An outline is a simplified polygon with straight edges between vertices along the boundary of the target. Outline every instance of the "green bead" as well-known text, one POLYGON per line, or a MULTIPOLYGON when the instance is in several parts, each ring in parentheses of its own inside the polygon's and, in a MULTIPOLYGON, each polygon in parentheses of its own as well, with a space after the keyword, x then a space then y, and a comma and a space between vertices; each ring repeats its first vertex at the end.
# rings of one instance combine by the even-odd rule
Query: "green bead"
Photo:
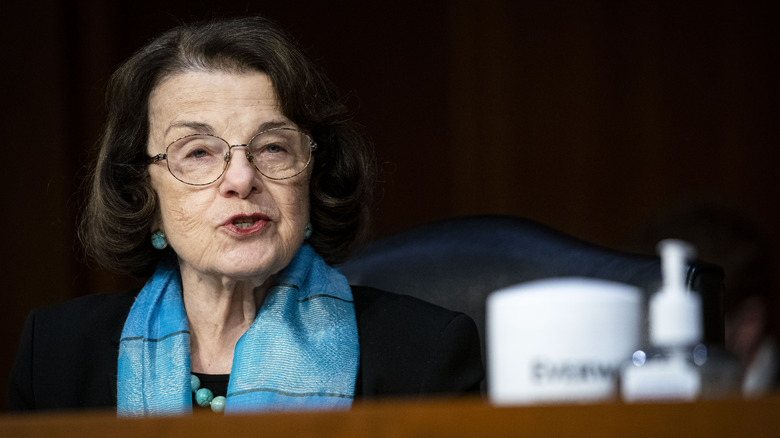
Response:
POLYGON ((198 389, 195 395, 196 402, 203 407, 209 406, 212 401, 214 397, 212 391, 206 388, 198 389))
POLYGON ((211 402, 211 408, 213 412, 223 412, 225 408, 226 398, 223 396, 216 396, 211 402))
POLYGON ((191 392, 195 393, 200 387, 200 383, 201 385, 199 378, 195 375, 191 375, 191 392))

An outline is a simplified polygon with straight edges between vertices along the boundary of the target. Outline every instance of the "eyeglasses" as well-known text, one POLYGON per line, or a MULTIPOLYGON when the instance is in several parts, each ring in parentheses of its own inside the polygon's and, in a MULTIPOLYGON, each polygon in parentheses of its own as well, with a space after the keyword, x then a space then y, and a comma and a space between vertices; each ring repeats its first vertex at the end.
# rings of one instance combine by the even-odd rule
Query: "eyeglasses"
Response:
POLYGON ((278 127, 261 132, 252 137, 247 144, 230 145, 226 140, 211 134, 192 134, 177 139, 168 145, 165 152, 150 158, 150 164, 165 160, 169 171, 177 179, 186 184, 196 186, 205 186, 217 181, 225 172, 230 161, 232 148, 244 147, 247 160, 264 176, 273 180, 282 180, 291 178, 303 172, 311 161, 312 152, 318 146, 307 134, 296 129, 285 127, 278 127))

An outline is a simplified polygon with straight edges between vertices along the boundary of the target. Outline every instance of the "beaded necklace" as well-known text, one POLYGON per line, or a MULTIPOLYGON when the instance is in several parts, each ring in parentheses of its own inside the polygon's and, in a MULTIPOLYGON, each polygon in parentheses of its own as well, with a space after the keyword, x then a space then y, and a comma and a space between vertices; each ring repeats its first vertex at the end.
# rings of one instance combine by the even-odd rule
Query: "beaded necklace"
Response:
POLYGON ((191 390, 195 395, 195 400, 197 404, 203 407, 210 407, 212 411, 218 413, 223 412, 225 408, 226 398, 223 396, 214 397, 212 391, 207 388, 201 388, 201 383, 199 377, 191 373, 191 390))

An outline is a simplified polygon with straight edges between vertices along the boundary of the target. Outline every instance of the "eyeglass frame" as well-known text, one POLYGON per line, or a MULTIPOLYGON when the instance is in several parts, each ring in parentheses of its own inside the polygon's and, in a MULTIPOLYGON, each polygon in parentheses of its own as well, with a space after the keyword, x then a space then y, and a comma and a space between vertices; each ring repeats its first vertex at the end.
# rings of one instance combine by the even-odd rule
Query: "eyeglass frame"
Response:
POLYGON ((317 149, 317 143, 312 139, 310 135, 303 131, 295 128, 287 127, 273 127, 260 132, 252 136, 246 144, 238 144, 232 145, 226 140, 216 135, 207 133, 195 133, 186 135, 173 140, 166 148, 166 152, 149 157, 148 162, 149 165, 162 161, 166 161, 166 166, 170 174, 179 181, 185 184, 193 186, 205 186, 210 185, 217 181, 223 176, 227 169, 232 158, 232 149, 235 147, 246 147, 245 154, 247 159, 260 174, 269 179, 276 181, 280 181, 292 178, 302 173, 308 167, 312 160, 313 155, 313 151, 317 149), (174 174, 170 167, 170 163, 168 160, 168 149, 174 144, 183 139, 195 136, 209 136, 220 140, 229 146, 224 158, 225 164, 220 174, 212 181, 205 183, 191 183, 183 180, 174 174), (254 162, 254 156, 250 151, 249 146, 255 138, 266 133, 279 130, 293 131, 304 135, 309 140, 309 157, 306 163, 299 171, 292 175, 286 177, 278 178, 271 177, 263 173, 254 162))

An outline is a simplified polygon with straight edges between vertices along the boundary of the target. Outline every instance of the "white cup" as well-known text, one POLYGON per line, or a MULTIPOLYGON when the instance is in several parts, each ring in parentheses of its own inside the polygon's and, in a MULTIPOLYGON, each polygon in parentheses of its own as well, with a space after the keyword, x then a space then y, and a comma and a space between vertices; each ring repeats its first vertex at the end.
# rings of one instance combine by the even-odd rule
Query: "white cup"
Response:
POLYGON ((486 305, 487 360, 488 370, 488 391, 490 402, 499 405, 560 403, 565 402, 589 403, 611 399, 617 395, 617 378, 619 367, 629 359, 640 343, 642 295, 638 288, 625 284, 586 278, 561 278, 535 281, 498 290, 489 295, 486 305))

